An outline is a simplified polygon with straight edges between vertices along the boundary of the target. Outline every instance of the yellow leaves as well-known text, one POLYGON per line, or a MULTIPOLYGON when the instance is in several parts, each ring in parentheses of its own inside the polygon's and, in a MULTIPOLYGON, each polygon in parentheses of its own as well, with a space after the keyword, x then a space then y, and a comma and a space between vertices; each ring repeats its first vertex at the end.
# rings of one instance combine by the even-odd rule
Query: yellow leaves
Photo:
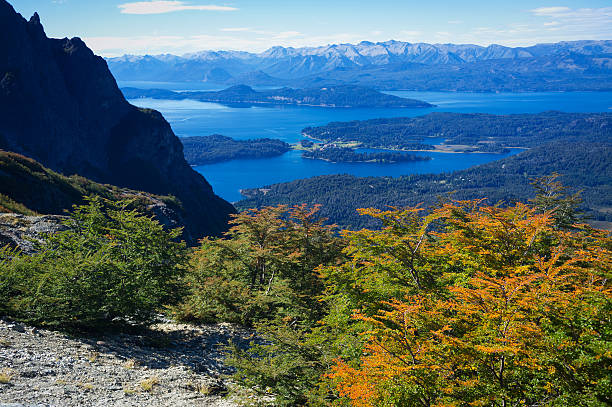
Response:
MULTIPOLYGON (((527 378, 537 374, 560 378, 560 373, 552 362, 557 354, 565 354, 589 339, 602 337, 595 327, 573 325, 575 321, 591 319, 595 325, 600 324, 603 304, 611 298, 612 245, 609 235, 581 226, 571 231, 558 230, 550 213, 538 214, 533 206, 520 203, 507 208, 484 206, 481 200, 448 203, 423 217, 421 208, 381 210, 366 209, 359 212, 382 220, 385 227, 379 231, 362 231, 346 233, 350 241, 347 251, 355 283, 352 287, 368 298, 377 298, 377 304, 363 303, 362 311, 352 317, 369 325, 364 331, 368 340, 358 365, 350 367, 339 360, 333 368, 333 377, 340 393, 349 399, 354 406, 370 406, 378 395, 375 389, 384 387, 386 383, 402 383, 418 388, 418 394, 433 394, 430 405, 492 405, 499 401, 500 394, 510 392, 504 377, 527 378), (557 324, 568 324, 579 332, 557 337, 551 327, 557 324), (403 273, 407 276, 412 272, 419 273, 420 284, 395 278, 403 273), (467 388, 475 389, 467 397, 467 388)), ((581 361, 567 362, 566 372, 575 372, 581 361)), ((540 390, 547 392, 556 387, 542 380, 540 390)), ((527 399, 518 397, 513 405, 525 404, 527 399)))
POLYGON ((374 386, 369 385, 366 371, 354 369, 341 360, 336 360, 331 372, 325 375, 337 384, 337 390, 340 396, 348 398, 353 406, 358 407, 366 407, 373 406, 373 401, 377 394, 374 386))
POLYGON ((518 347, 506 346, 492 344, 494 345, 475 345, 474 348, 478 351, 487 354, 499 354, 503 353, 512 354, 517 354, 522 350, 518 347))

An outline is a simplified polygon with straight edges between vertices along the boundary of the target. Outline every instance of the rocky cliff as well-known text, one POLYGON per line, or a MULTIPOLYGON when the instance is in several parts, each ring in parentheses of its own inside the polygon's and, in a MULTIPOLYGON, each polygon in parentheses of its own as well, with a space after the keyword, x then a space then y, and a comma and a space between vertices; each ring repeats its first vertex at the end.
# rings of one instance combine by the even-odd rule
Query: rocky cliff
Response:
POLYGON ((33 158, 49 168, 67 175, 78 174, 96 181, 164 195, 174 195, 180 200, 185 210, 185 227, 191 236, 218 235, 225 230, 229 214, 235 211, 230 204, 215 195, 207 181, 187 164, 183 156, 182 145, 160 113, 135 107, 129 104, 122 95, 104 60, 96 55, 78 38, 51 39, 47 37, 36 13, 28 22, 4 0, 0 1, 0 148, 20 153, 33 158))

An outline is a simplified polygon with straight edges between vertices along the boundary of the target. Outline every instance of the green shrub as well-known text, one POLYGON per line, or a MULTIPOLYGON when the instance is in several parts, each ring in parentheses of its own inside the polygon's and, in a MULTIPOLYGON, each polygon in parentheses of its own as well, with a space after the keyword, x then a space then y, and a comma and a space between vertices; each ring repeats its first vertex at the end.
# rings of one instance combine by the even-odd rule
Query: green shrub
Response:
POLYGON ((281 318, 315 321, 321 317, 322 306, 317 297, 323 288, 314 269, 319 265, 335 261, 340 255, 341 245, 340 240, 334 236, 333 227, 324 225, 324 220, 316 217, 317 208, 309 209, 304 206, 293 207, 279 206, 244 212, 235 216, 232 227, 225 239, 205 239, 199 249, 190 258, 189 271, 185 278, 188 291, 186 298, 174 311, 179 319, 205 322, 220 321, 236 322, 249 325, 281 318))
POLYGON ((180 234, 180 229, 165 231, 157 221, 134 210, 127 210, 131 203, 127 201, 113 202, 99 197, 87 198, 87 204, 75 207, 67 222, 68 230, 49 236, 39 248, 39 252, 32 256, 20 255, 6 249, 0 253, 0 300, 2 312, 16 318, 38 324, 93 326, 119 317, 146 323, 162 305, 170 303, 176 299, 185 256, 185 244, 174 241, 180 234))
POLYGON ((235 216, 232 227, 225 239, 205 239, 199 249, 191 255, 186 280, 188 294, 180 305, 174 308, 177 316, 181 319, 209 322, 218 321, 237 322, 255 327, 259 337, 247 350, 229 346, 226 363, 236 368, 235 381, 259 396, 274 395, 274 406, 294 406, 323 399, 327 390, 318 388, 319 377, 324 371, 325 347, 310 336, 311 330, 326 312, 326 304, 320 300, 324 288, 317 272, 317 266, 334 264, 341 259, 342 240, 334 234, 334 226, 326 226, 323 219, 317 216, 317 208, 279 206, 248 211, 235 216))

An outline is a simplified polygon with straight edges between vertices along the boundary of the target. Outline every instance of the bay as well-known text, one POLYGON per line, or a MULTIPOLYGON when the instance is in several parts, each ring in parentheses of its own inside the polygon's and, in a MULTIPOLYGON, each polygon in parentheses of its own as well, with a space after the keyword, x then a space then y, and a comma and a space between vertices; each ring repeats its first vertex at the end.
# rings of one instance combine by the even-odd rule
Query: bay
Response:
MULTIPOLYGON (((437 111, 470 113, 475 112, 499 114, 522 113, 535 113, 551 110, 570 112, 612 112, 612 92, 585 92, 491 93, 464 93, 393 91, 395 95, 423 100, 437 105, 426 109, 346 108, 333 108, 282 106, 227 107, 219 104, 185 100, 134 99, 129 101, 138 106, 159 110, 171 124, 174 131, 179 137, 220 134, 238 139, 269 137, 295 143, 303 138, 300 133, 304 127, 323 125, 333 121, 362 120, 385 117, 411 117, 437 111)), ((431 161, 405 162, 389 164, 375 163, 332 163, 318 160, 302 159, 300 151, 291 151, 279 157, 253 160, 237 160, 195 167, 211 184, 216 194, 232 202, 242 199, 239 189, 260 187, 274 183, 327 174, 352 174, 358 176, 396 176, 420 173, 439 173, 457 170, 499 159, 519 151, 515 150, 505 154, 471 153, 437 153, 417 152, 432 157, 431 161)), ((163 83, 164 88, 175 90, 186 90, 194 84, 163 83)), ((140 87, 162 87, 157 83, 139 83, 140 87)))

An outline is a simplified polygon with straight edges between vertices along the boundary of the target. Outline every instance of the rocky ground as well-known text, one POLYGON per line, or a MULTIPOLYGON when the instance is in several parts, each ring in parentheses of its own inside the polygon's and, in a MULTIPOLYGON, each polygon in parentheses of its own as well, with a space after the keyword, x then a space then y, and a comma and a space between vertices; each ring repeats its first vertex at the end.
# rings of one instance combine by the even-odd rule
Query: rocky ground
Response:
POLYGON ((225 396, 229 383, 225 375, 230 371, 222 364, 223 355, 219 346, 231 340, 245 345, 251 338, 252 333, 238 326, 223 324, 196 326, 164 322, 136 334, 114 333, 83 337, 34 328, 15 322, 0 320, 0 407, 132 406, 197 406, 226 407, 238 405, 233 399, 225 396))
POLYGON ((52 234, 62 230, 66 230, 66 227, 61 223, 66 217, 55 215, 32 216, 10 213, 0 213, 0 247, 7 245, 18 248, 24 253, 29 254, 35 252, 35 242, 40 241, 42 237, 48 234, 52 234))

